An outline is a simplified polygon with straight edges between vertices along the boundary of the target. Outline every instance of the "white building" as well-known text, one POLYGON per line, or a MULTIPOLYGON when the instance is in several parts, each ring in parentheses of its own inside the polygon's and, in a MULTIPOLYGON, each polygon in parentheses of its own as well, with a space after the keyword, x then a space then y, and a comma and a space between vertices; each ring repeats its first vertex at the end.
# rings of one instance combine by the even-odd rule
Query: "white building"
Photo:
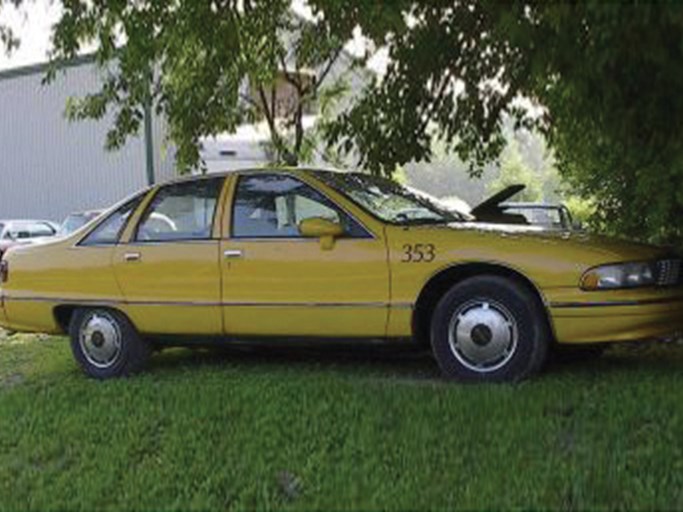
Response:
POLYGON ((130 140, 120 151, 109 152, 104 149, 106 133, 111 126, 112 120, 70 122, 64 117, 67 99, 98 91, 100 84, 96 67, 92 58, 88 56, 71 61, 49 86, 42 84, 47 68, 44 64, 13 69, 0 72, 0 218, 43 218, 59 221, 70 212, 91 209, 104 208, 152 182, 164 181, 175 175, 173 153, 164 142, 164 124, 161 119, 151 115, 142 136, 130 140))
MULTIPOLYGON (((149 184, 164 182, 176 176, 174 152, 166 139, 166 127, 163 119, 153 114, 148 115, 141 136, 130 139, 121 150, 105 151, 106 134, 114 122, 110 116, 96 122, 91 120, 70 122, 65 117, 66 101, 71 97, 80 97, 100 90, 101 82, 93 56, 85 56, 67 63, 48 86, 43 84, 48 67, 44 64, 0 71, 0 218, 40 218, 58 221, 71 212, 104 208, 149 184)), ((236 132, 204 140, 201 155, 209 172, 259 166, 267 163, 268 130, 265 123, 241 126, 236 132)), ((327 77, 326 82, 336 81, 343 76, 352 91, 358 91, 365 79, 357 70, 351 70, 350 55, 343 51, 327 77)), ((308 128, 315 123, 317 111, 305 116, 305 124, 308 128)))

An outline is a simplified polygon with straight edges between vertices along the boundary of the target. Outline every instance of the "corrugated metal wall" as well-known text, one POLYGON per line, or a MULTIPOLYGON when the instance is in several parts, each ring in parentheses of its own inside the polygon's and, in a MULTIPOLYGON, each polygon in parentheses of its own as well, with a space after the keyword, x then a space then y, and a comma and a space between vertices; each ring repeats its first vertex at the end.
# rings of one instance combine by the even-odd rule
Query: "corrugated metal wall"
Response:
MULTIPOLYGON (((99 90, 98 74, 93 63, 85 62, 59 73, 55 82, 45 87, 41 83, 45 73, 37 67, 31 71, 0 74, 0 218, 43 218, 58 221, 72 211, 105 207, 147 185, 145 146, 142 133, 119 151, 107 152, 104 148, 105 136, 112 120, 106 119, 99 122, 89 121, 70 123, 63 116, 68 97, 81 95, 99 90)), ((153 119, 155 178, 160 182, 174 176, 174 156, 164 142, 165 130, 163 119, 153 119)))

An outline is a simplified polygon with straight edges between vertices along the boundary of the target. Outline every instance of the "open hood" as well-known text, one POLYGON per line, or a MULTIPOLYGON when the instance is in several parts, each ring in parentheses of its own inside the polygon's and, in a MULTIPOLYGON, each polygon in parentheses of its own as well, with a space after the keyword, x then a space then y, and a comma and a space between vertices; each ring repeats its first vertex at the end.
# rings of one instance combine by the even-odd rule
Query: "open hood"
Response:
POLYGON ((493 214, 497 215, 501 213, 500 204, 504 203, 514 196, 526 189, 526 185, 521 184, 517 184, 508 187, 497 193, 472 209, 471 214, 478 218, 481 216, 487 216, 493 214))

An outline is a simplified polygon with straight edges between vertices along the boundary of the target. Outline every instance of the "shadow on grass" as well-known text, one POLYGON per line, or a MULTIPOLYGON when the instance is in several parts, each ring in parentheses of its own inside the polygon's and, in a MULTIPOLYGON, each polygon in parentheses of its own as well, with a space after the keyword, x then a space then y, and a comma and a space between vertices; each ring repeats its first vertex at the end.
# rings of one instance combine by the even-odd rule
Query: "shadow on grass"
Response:
MULTIPOLYGON (((238 344, 209 348, 177 348, 165 350, 153 358, 150 368, 151 372, 162 372, 179 368, 208 367, 219 370, 223 367, 270 371, 279 371, 324 372, 373 374, 377 376, 425 381, 442 381, 440 371, 429 350, 408 344, 353 344, 323 343, 313 344, 290 343, 260 344, 238 344)), ((680 373, 683 363, 683 346, 654 344, 634 347, 615 346, 608 349, 602 356, 582 361, 561 362, 552 361, 547 364, 540 378, 553 377, 584 376, 598 374, 606 376, 632 373, 637 374, 648 373, 660 376, 669 376, 680 373)))
POLYGON ((176 348, 165 350, 153 358, 149 369, 153 372, 198 366, 218 369, 237 366, 241 369, 272 371, 287 371, 353 373, 357 371, 366 374, 370 372, 398 378, 436 380, 440 378, 440 372, 429 351, 407 344, 396 346, 382 345, 325 343, 315 344, 234 344, 217 347, 187 348, 176 348))
POLYGON ((678 375, 683 367, 683 347, 674 344, 652 343, 642 343, 644 344, 629 345, 615 344, 607 349, 603 355, 598 357, 581 361, 564 362, 552 361, 546 367, 544 374, 559 376, 597 374, 608 376, 623 375, 641 376, 645 374, 661 377, 668 377, 678 375))

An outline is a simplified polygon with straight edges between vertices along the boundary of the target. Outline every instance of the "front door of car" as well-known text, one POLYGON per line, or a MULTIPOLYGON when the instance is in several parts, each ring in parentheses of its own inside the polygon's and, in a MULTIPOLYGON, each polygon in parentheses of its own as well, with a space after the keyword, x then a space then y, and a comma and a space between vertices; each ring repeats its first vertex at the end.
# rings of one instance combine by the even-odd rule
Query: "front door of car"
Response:
POLYGON ((144 333, 167 334, 222 335, 222 323, 220 303, 220 267, 218 229, 213 227, 224 178, 220 177, 183 182, 160 187, 148 203, 128 239, 116 247, 113 257, 113 266, 126 303, 126 311, 140 331, 144 333))
POLYGON ((318 190, 289 174, 260 172, 239 175, 232 196, 233 202, 229 212, 229 238, 222 240, 223 300, 224 324, 227 334, 237 336, 380 337, 385 335, 388 313, 389 291, 389 271, 383 233, 372 233, 318 190), (305 219, 318 219, 317 225, 334 223, 343 227, 343 235, 324 241, 318 238, 302 236, 299 227, 305 219))

